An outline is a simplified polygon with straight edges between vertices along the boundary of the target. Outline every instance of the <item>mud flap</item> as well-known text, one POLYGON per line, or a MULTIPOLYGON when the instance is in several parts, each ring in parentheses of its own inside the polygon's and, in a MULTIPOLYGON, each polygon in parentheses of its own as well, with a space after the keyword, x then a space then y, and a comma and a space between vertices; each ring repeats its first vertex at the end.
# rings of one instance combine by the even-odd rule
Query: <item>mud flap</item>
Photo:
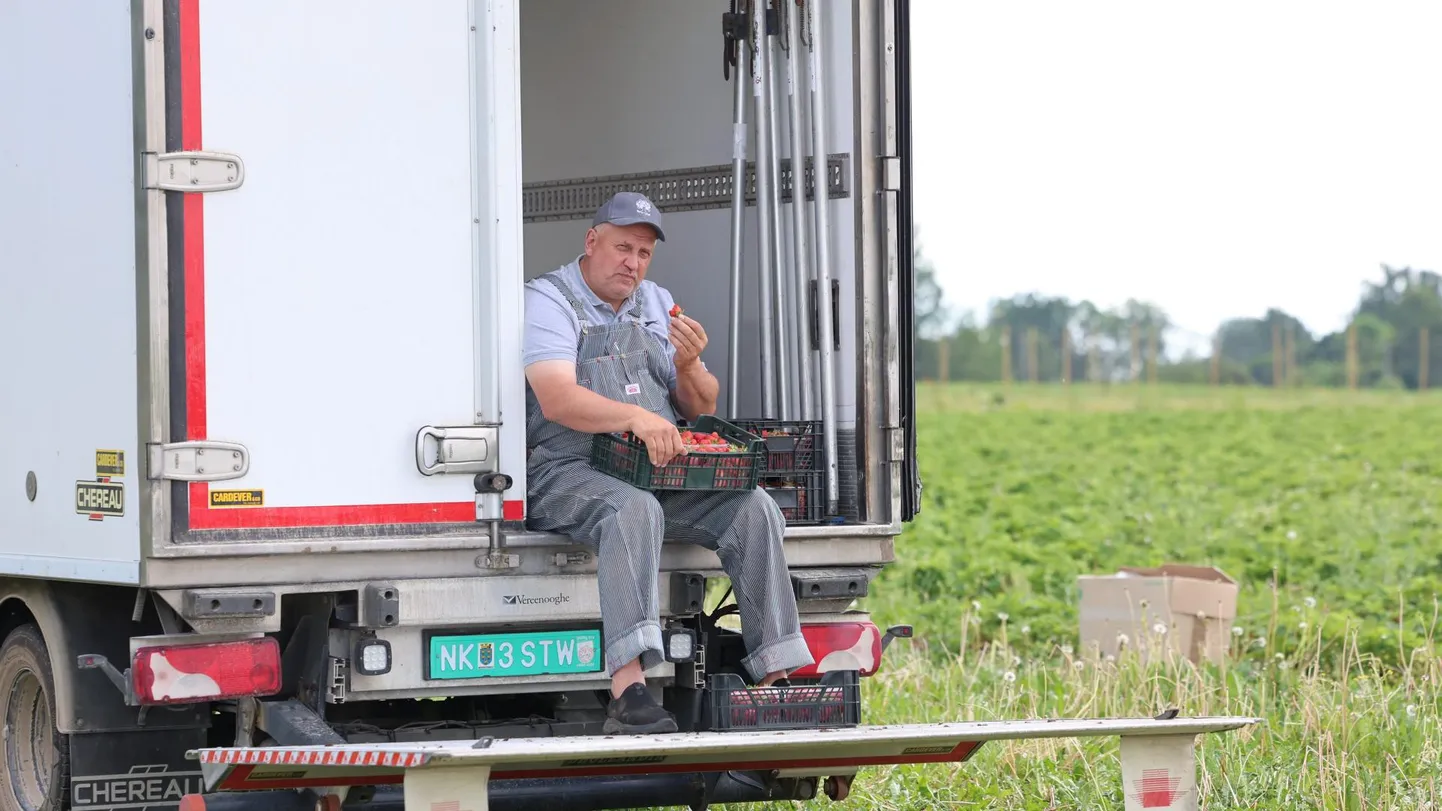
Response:
POLYGON ((202 729, 76 734, 70 737, 70 807, 75 810, 128 809, 159 811, 178 808, 184 795, 203 791, 202 771, 198 763, 187 757, 187 752, 204 745, 206 732, 202 729))

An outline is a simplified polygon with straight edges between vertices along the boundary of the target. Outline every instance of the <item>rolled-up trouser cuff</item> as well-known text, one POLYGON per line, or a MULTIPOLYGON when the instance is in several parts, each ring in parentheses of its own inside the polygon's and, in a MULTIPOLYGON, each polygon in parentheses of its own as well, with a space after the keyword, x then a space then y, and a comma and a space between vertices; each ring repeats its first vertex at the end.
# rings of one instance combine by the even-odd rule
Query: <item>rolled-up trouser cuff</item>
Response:
POLYGON ((791 671, 813 663, 814 659, 810 653, 803 636, 799 633, 794 633, 762 646, 741 661, 754 680, 758 682, 770 673, 780 671, 791 671))
POLYGON ((623 666, 640 657, 643 671, 652 668, 664 660, 661 629, 658 622, 644 621, 633 626, 615 637, 606 639, 606 662, 607 676, 611 676, 623 666))

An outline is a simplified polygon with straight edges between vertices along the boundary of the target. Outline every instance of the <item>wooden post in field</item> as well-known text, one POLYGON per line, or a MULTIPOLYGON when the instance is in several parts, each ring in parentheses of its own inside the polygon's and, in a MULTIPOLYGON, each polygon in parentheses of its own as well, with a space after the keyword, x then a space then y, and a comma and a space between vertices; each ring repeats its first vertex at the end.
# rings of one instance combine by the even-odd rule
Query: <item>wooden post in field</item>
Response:
POLYGON ((1295 385, 1296 381, 1295 329, 1295 324, 1289 324, 1284 337, 1285 344, 1284 349, 1284 366, 1283 381, 1286 386, 1290 387, 1295 385))
POLYGON ((1158 355, 1159 329, 1156 325, 1152 325, 1149 332, 1148 339, 1148 382, 1153 385, 1157 384, 1158 368, 1158 355))
POLYGON ((1069 386, 1071 382, 1072 355, 1069 329, 1064 328, 1062 332, 1061 341, 1062 365, 1062 383, 1069 386))
POLYGON ((949 382, 949 348, 950 340, 949 336, 944 336, 938 343, 938 375, 940 382, 944 384, 949 382))
POLYGON ((1347 331, 1346 370, 1349 389, 1356 391, 1358 383, 1358 350, 1356 330, 1355 324, 1349 324, 1347 331))
POLYGON ((1038 358, 1038 335, 1036 327, 1028 327, 1026 335, 1027 349, 1027 358, 1028 380, 1033 384, 1037 383, 1039 379, 1038 358))
POLYGON ((1280 324, 1275 321, 1272 325, 1272 386, 1275 388, 1280 386, 1283 373, 1282 368, 1282 350, 1280 324))
POLYGON ((1140 355, 1139 325, 1133 321, 1130 326, 1130 377, 1133 382, 1139 381, 1141 364, 1140 355))
POLYGON ((1002 327, 1001 344, 1001 367, 1002 380, 1004 384, 1009 385, 1012 380, 1012 339, 1010 326, 1007 325, 1002 327))
POLYGON ((1429 338, 1429 327, 1424 326, 1420 328, 1419 343, 1419 356, 1418 389, 1424 391, 1428 388, 1428 379, 1430 367, 1429 360, 1430 339, 1429 338))
POLYGON ((1212 386, 1220 386, 1221 337, 1219 333, 1214 336, 1213 340, 1212 355, 1210 361, 1210 381, 1212 386))
POLYGON ((1088 362, 1087 381, 1093 383, 1098 383, 1102 382, 1100 372, 1099 349, 1093 337, 1088 350, 1088 362))

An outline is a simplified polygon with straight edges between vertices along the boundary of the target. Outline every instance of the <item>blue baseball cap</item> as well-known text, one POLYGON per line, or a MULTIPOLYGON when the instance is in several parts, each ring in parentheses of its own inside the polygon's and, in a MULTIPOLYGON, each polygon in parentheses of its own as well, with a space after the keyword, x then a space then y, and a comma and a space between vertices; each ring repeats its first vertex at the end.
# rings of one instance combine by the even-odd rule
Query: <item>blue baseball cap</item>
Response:
POLYGON ((658 240, 664 242, 665 238, 661 223, 661 213, 654 203, 643 194, 636 192, 619 192, 613 196, 597 210, 592 222, 593 227, 606 223, 625 226, 637 224, 648 224, 657 232, 658 240))

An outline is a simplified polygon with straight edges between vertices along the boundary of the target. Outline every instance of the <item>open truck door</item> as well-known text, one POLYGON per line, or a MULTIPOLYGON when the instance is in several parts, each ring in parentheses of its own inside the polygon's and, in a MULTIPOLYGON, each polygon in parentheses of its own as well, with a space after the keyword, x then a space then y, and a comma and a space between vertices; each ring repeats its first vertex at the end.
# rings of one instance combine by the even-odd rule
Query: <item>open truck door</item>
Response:
MULTIPOLYGON (((1046 738, 1119 737, 1125 811, 1152 809, 1197 810, 1198 797, 1194 748, 1198 735, 1232 730, 1260 722, 1246 717, 1206 717, 1202 718, 1063 720, 952 723, 806 730, 532 739, 492 739, 423 745, 351 745, 202 750, 190 753, 200 764, 207 790, 217 794, 187 796, 182 811, 263 806, 275 810, 338 807, 342 790, 356 786, 400 786, 400 796, 376 796, 371 807, 413 811, 445 809, 487 810, 489 781, 558 780, 545 791, 586 790, 584 780, 627 775, 754 773, 849 776, 862 767, 922 763, 961 763, 986 742, 1046 738), (225 792, 254 792, 255 805, 228 804, 225 792)), ((836 786, 843 784, 829 780, 831 799, 838 799, 836 786)), ((708 798, 699 794, 692 808, 705 806, 708 798)))
POLYGON ((166 8, 164 154, 150 157, 168 199, 171 442, 153 449, 160 475, 172 481, 171 541, 178 547, 230 542, 441 535, 479 521, 520 520, 524 514, 523 386, 519 368, 521 225, 514 9, 462 2, 428 3, 406 10, 403 25, 377 8, 267 2, 234 4, 162 0, 166 8), (477 483, 476 474, 510 476, 477 483))

